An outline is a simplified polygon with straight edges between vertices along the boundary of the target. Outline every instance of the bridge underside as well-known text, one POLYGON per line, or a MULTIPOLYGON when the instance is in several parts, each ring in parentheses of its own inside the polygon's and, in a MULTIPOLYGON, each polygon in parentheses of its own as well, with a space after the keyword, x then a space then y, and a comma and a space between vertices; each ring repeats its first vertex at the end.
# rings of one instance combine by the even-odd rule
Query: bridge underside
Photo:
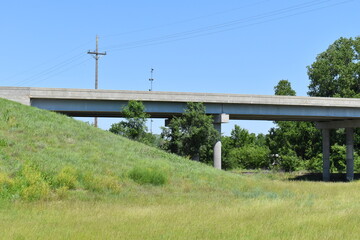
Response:
MULTIPOLYGON (((317 122, 328 121, 351 120, 360 119, 360 109, 354 108, 341 108, 301 106, 279 106, 269 105, 243 104, 211 103, 205 103, 206 111, 208 115, 216 115, 224 113, 228 114, 231 120, 260 120, 283 121, 313 121, 317 122)), ((109 101, 87 100, 48 99, 31 99, 31 105, 43 109, 54 111, 74 117, 123 117, 122 109, 127 103, 127 101, 109 101)), ((186 107, 186 103, 176 102, 143 102, 145 106, 145 111, 153 118, 170 118, 181 115, 186 107)))
MULTIPOLYGON (((349 181, 353 180, 354 174, 353 137, 355 127, 360 127, 360 110, 357 108, 348 108, 344 107, 340 108, 313 106, 289 106, 283 105, 279 106, 273 105, 243 104, 211 103, 205 103, 206 110, 207 114, 217 116, 226 113, 230 119, 237 120, 261 120, 284 121, 312 121, 317 122, 317 128, 322 129, 323 143, 323 181, 330 181, 330 138, 329 129, 336 128, 346 128, 346 164, 347 168, 346 173, 346 179, 349 181)), ((121 110, 129 101, 70 100, 66 99, 31 99, 31 105, 40 108, 58 112, 69 116, 80 117, 124 117, 121 110)), ((143 103, 148 114, 153 118, 170 118, 181 115, 186 107, 186 103, 178 102, 149 102, 145 101, 143 103)), ((214 147, 214 167, 221 169, 221 143, 219 140, 214 147)), ((221 121, 215 125, 221 134, 221 121)))

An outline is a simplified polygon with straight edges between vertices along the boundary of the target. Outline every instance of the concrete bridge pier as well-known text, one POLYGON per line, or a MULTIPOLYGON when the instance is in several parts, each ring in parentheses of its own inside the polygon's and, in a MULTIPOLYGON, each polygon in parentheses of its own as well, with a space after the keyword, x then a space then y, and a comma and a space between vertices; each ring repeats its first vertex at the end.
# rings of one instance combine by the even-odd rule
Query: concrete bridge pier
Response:
POLYGON ((346 180, 348 181, 352 181, 354 178, 354 152, 353 154, 354 148, 354 129, 352 128, 346 128, 346 180))
POLYGON ((224 123, 228 123, 229 121, 229 116, 230 115, 222 113, 224 114, 215 115, 214 118, 214 126, 216 130, 220 133, 219 138, 216 142, 213 149, 214 151, 213 156, 214 168, 220 169, 222 168, 221 163, 221 133, 222 135, 221 128, 221 124, 224 123))
POLYGON ((354 128, 360 127, 360 120, 347 120, 343 121, 321 122, 316 123, 316 127, 322 130, 322 137, 323 145, 322 143, 323 151, 323 181, 330 181, 330 135, 329 133, 331 129, 345 128, 346 134, 346 180, 351 182, 354 178, 354 128))
POLYGON ((322 142, 323 160, 323 181, 330 181, 330 130, 328 129, 322 129, 322 142))

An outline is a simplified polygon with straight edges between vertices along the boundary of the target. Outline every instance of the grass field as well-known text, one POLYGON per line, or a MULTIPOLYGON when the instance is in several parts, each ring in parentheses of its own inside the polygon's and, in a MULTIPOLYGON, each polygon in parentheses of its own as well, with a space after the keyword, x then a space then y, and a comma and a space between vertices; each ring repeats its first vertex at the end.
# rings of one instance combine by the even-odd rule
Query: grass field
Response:
POLYGON ((290 181, 288 175, 279 173, 263 173, 245 174, 220 171, 117 136, 64 116, 21 105, 0 99, 0 239, 340 239, 357 239, 360 234, 360 181, 355 181, 350 183, 340 182, 329 183, 306 181, 290 181))

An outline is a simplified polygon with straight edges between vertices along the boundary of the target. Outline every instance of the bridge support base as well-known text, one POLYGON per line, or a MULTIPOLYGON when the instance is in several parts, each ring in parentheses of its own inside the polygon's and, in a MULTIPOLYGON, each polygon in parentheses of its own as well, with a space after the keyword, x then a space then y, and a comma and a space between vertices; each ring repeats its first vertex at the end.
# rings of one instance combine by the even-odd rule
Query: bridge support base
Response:
POLYGON ((214 168, 221 169, 222 169, 221 152, 221 124, 229 122, 229 115, 227 114, 222 114, 214 116, 214 126, 216 130, 220 133, 220 137, 217 140, 215 144, 213 149, 214 151, 213 156, 214 168))
POLYGON ((214 155, 213 159, 214 163, 214 167, 218 169, 222 169, 221 154, 221 141, 217 141, 214 146, 214 155))

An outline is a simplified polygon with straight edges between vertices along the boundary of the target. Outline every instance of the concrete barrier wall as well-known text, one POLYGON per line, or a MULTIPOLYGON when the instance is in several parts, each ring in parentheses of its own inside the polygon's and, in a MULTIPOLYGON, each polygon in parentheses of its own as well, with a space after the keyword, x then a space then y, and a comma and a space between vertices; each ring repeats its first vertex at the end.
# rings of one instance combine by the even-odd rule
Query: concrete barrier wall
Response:
POLYGON ((30 88, 28 87, 0 87, 0 98, 3 98, 21 103, 25 105, 30 105, 30 88))
POLYGON ((293 106, 318 106, 360 108, 360 99, 352 98, 335 98, 313 97, 287 96, 261 95, 233 94, 211 93, 174 92, 142 91, 112 90, 77 89, 45 88, 30 88, 30 97, 34 99, 38 98, 43 99, 70 99, 93 100, 115 100, 119 101, 138 100, 145 102, 198 102, 207 103, 240 104, 268 105, 293 106))

